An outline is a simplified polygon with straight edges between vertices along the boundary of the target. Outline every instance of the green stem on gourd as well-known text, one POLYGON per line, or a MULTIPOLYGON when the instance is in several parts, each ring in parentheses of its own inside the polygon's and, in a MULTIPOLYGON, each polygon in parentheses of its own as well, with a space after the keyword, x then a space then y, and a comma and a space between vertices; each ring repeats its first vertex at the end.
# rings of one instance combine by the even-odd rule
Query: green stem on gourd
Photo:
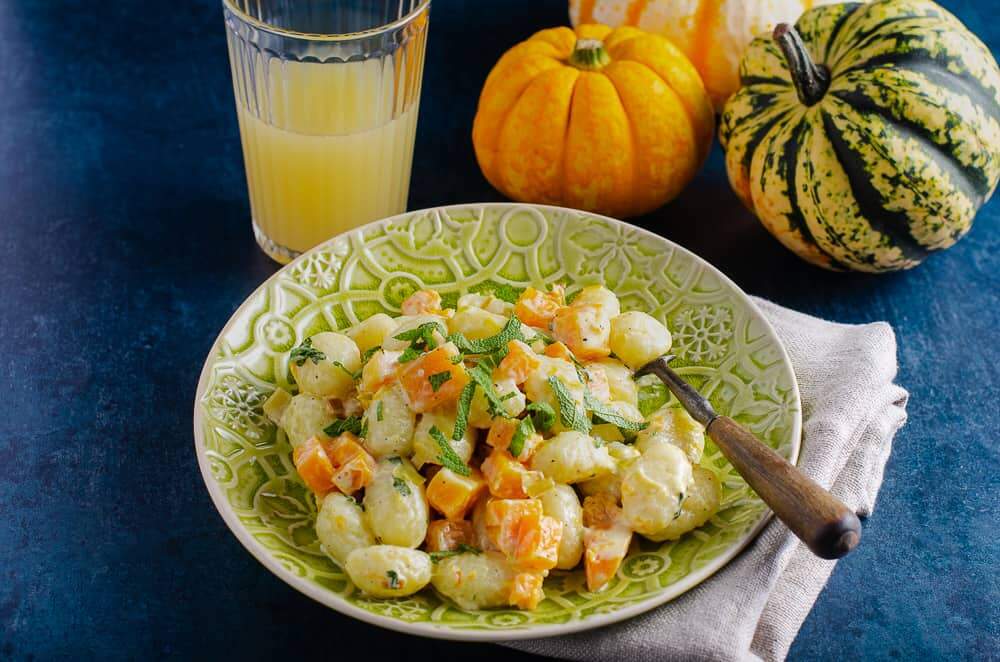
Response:
POLYGON ((579 39, 576 43, 573 51, 569 57, 569 63, 579 69, 596 71, 601 69, 611 62, 611 58, 606 50, 602 41, 595 39, 579 39))
POLYGON ((798 96, 802 103, 808 106, 814 105, 822 99, 830 85, 830 77, 829 70, 823 65, 815 63, 810 56, 800 36, 792 26, 786 23, 781 23, 776 26, 773 32, 773 37, 782 51, 788 66, 792 80, 798 96))

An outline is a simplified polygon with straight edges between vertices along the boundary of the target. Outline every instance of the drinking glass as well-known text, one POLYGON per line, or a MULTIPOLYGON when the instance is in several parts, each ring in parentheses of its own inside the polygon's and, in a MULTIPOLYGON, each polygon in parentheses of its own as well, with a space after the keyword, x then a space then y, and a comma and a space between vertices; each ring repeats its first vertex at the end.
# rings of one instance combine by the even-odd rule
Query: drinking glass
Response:
POLYGON ((250 199, 254 235, 263 252, 283 264, 329 237, 367 222, 405 211, 409 183, 428 24, 429 0, 223 0, 228 47, 250 199))

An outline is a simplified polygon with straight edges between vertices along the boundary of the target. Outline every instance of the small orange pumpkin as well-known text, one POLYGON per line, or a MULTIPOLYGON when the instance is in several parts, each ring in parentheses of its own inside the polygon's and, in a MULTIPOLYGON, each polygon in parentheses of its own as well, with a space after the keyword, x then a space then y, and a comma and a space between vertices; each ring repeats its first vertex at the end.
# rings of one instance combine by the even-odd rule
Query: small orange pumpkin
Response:
POLYGON ((542 30, 505 53, 490 72, 482 91, 473 128, 473 142, 480 167, 491 184, 509 197, 521 201, 563 205, 613 216, 628 217, 649 212, 676 196, 698 171, 710 148, 714 129, 713 108, 698 73, 682 53, 665 38, 628 27, 613 29, 600 25, 581 25, 574 30, 564 27, 542 30))

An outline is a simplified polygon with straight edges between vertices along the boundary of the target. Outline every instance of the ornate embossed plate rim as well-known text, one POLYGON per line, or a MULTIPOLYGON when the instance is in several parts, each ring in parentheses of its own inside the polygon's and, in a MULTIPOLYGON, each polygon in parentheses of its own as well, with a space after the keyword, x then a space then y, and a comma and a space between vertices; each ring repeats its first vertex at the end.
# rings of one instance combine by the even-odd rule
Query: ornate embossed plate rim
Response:
MULTIPOLYGON (((656 241, 666 242, 672 249, 693 259, 735 293, 756 317, 766 333, 773 338, 782 363, 791 372, 788 354, 770 323, 753 302, 735 283, 707 261, 668 239, 639 227, 610 217, 549 205, 510 203, 466 203, 415 210, 373 222, 332 238, 307 252, 269 277, 249 295, 233 313, 214 341, 202 370, 195 394, 193 415, 195 446, 200 472, 214 505, 230 530, 247 550, 272 573, 303 594, 341 613, 374 625, 409 634, 449 640, 495 642, 552 637, 603 627, 641 614, 678 597, 719 571, 754 540, 774 514, 766 508, 758 522, 740 539, 705 565, 666 587, 657 594, 627 607, 609 613, 589 615, 581 619, 559 624, 526 625, 505 630, 462 629, 426 622, 409 622, 369 611, 353 604, 340 595, 289 571, 275 556, 253 537, 236 515, 219 482, 213 477, 206 454, 201 405, 222 341, 245 311, 271 283, 301 262, 338 239, 394 223, 404 218, 434 212, 475 208, 509 210, 522 207, 561 213, 582 214, 623 227, 656 241)), ((790 379, 794 406, 789 453, 791 462, 797 462, 801 447, 801 399, 793 371, 790 379)))

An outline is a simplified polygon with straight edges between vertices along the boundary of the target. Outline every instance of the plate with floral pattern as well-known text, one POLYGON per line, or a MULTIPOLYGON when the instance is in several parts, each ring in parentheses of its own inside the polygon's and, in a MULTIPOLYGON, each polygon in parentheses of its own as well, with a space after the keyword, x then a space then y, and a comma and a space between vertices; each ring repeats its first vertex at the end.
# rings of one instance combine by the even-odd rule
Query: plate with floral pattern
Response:
POLYGON ((442 207, 405 213, 337 236, 296 259, 262 284, 235 312, 213 345, 201 373, 194 404, 195 445, 201 472, 214 504, 238 540, 273 573, 304 594, 343 613, 380 626, 423 636, 465 640, 498 641, 560 635, 621 621, 669 601, 711 576, 749 543, 770 517, 770 512, 708 439, 702 465, 718 474, 724 489, 720 511, 704 526, 673 542, 635 544, 613 580, 601 592, 588 592, 583 571, 553 571, 544 583, 546 598, 535 610, 464 610, 428 589, 406 599, 373 600, 356 590, 341 568, 322 552, 313 527, 317 506, 294 469, 287 440, 263 414, 262 405, 276 386, 293 391, 287 353, 303 339, 320 331, 346 328, 379 311, 398 316, 400 303, 416 289, 431 288, 441 293, 447 306, 466 292, 501 292, 562 282, 570 293, 589 283, 603 283, 619 296, 623 310, 640 309, 665 322, 673 336, 674 367, 710 399, 715 408, 746 425, 763 441, 794 462, 799 454, 801 425, 799 392, 788 356, 767 320, 735 284, 699 257, 664 238, 617 220, 565 208, 502 203, 442 207))

